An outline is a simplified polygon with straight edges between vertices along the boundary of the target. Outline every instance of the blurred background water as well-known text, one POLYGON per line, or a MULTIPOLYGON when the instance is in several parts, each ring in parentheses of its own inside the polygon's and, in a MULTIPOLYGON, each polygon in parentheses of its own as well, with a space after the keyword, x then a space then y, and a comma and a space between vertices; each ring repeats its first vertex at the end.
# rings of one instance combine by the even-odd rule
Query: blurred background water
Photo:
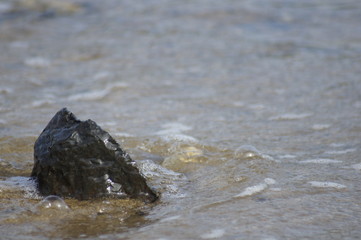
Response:
POLYGON ((361 2, 357 0, 227 0, 223 1, 209 0, 178 1, 162 0, 117 1, 73 0, 0 0, 0 231, 2 239, 46 239, 50 238, 121 239, 358 239, 361 233, 361 147, 361 2), (111 134, 133 158, 151 185, 162 195, 158 204, 147 206, 137 201, 119 200, 81 202, 68 199, 51 204, 37 194, 33 183, 28 179, 33 165, 33 143, 52 116, 62 107, 66 107, 80 119, 92 119, 111 134))

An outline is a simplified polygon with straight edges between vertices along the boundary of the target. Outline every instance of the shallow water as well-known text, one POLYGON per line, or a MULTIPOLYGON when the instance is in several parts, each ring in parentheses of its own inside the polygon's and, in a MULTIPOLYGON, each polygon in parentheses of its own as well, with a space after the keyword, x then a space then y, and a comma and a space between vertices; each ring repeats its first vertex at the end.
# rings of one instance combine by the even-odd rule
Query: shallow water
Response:
POLYGON ((361 171, 361 79, 361 14, 361 3, 357 0, 282 0, 223 1, 203 0, 175 2, 166 0, 138 1, 66 1, 59 5, 49 0, 35 1, 19 1, 1 0, 0 5, 0 232, 3 239, 46 239, 51 238, 120 239, 357 239, 361 234, 361 171), (90 118, 111 134, 134 159, 152 187, 162 194, 160 201, 150 206, 132 200, 97 200, 86 202, 65 199, 64 207, 45 208, 43 197, 37 195, 34 184, 27 178, 32 170, 34 141, 54 114, 62 107, 66 107, 82 120, 90 118))

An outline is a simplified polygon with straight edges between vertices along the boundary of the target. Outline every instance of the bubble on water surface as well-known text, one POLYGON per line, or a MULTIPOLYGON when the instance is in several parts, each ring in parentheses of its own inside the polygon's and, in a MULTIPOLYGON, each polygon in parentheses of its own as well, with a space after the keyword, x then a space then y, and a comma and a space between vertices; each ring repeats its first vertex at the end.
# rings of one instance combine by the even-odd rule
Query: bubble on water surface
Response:
POLYGON ((168 149, 171 154, 165 158, 162 164, 162 166, 175 171, 180 171, 185 167, 191 163, 201 163, 206 161, 207 159, 204 154, 203 150, 195 146, 190 145, 178 144, 174 144, 174 146, 168 149))
POLYGON ((308 182, 311 186, 321 188, 330 188, 341 189, 345 189, 346 187, 347 186, 338 183, 330 182, 323 182, 315 181, 311 181, 309 182, 308 182))
POLYGON ((213 239, 220 238, 225 234, 225 230, 223 229, 214 229, 208 233, 202 234, 201 237, 203 239, 213 239))
POLYGON ((38 208, 51 209, 65 210, 69 209, 69 207, 61 197, 53 195, 49 195, 51 196, 48 196, 40 202, 37 206, 38 208))
POLYGON ((188 146, 178 150, 177 152, 169 157, 165 158, 163 165, 171 164, 172 160, 177 161, 186 162, 184 163, 191 162, 199 162, 199 160, 197 158, 203 155, 203 151, 200 149, 193 146, 188 146))
POLYGON ((235 158, 240 159, 262 159, 275 160, 271 156, 264 154, 252 145, 243 145, 236 149, 234 156, 235 154, 235 158))

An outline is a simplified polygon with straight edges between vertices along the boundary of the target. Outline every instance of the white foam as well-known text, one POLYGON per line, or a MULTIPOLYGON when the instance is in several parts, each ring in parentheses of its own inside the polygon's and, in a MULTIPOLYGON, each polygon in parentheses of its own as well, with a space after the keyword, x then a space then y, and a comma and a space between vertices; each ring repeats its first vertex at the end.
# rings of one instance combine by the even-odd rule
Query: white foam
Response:
POLYGON ((40 198, 37 190, 35 181, 30 178, 24 177, 9 177, 4 181, 0 181, 0 190, 18 190, 23 191, 25 192, 24 197, 27 198, 36 199, 40 198))
POLYGON ((197 142, 199 141, 195 138, 191 136, 187 135, 182 132, 187 131, 192 129, 191 127, 178 122, 170 122, 172 123, 167 123, 162 126, 163 129, 157 132, 156 133, 156 134, 161 136, 163 140, 168 141, 173 141, 192 142, 197 142))
POLYGON ((254 186, 248 187, 243 191, 239 194, 238 194, 233 197, 244 197, 253 195, 261 192, 265 190, 268 186, 266 183, 262 183, 254 186))
POLYGON ((276 184, 276 181, 274 179, 270 178, 265 178, 264 181, 267 185, 271 185, 276 184))
POLYGON ((279 156, 279 158, 284 159, 292 159, 298 157, 296 155, 286 154, 287 155, 283 155, 279 156))
POLYGON ((200 237, 203 239, 213 239, 220 238, 225 234, 225 230, 223 229, 213 229, 211 232, 203 234, 200 237))
POLYGON ((329 159, 321 158, 317 158, 315 159, 311 159, 299 161, 299 163, 305 164, 309 163, 324 164, 341 163, 343 162, 339 160, 329 159))
POLYGON ((91 100, 100 100, 104 98, 114 90, 120 88, 126 88, 127 86, 127 84, 123 83, 116 83, 108 86, 104 89, 103 90, 99 90, 89 91, 72 95, 68 97, 68 100, 74 101, 81 100, 86 100, 84 101, 91 100))
POLYGON ((55 102, 51 100, 36 100, 32 102, 30 106, 35 108, 44 106, 53 104, 55 102))
POLYGON ((330 151, 324 152, 327 154, 340 155, 349 153, 354 152, 357 150, 354 148, 349 148, 351 149, 339 150, 330 151))
POLYGON ((312 114, 308 113, 285 113, 287 114, 282 114, 277 116, 271 117, 270 120, 297 120, 306 118, 312 116, 312 114))
POLYGON ((162 167, 162 166, 155 163, 151 160, 144 160, 139 162, 138 166, 142 173, 147 177, 152 179, 164 176, 162 177, 167 177, 179 179, 186 180, 186 178, 183 174, 175 172, 166 168, 162 167))
POLYGON ((176 141, 187 142, 191 142, 195 143, 199 140, 191 136, 183 134, 170 134, 168 135, 162 136, 162 139, 166 141, 176 141))
POLYGON ((162 135, 175 134, 182 133, 183 131, 187 131, 192 129, 192 128, 181 123, 175 122, 171 122, 173 123, 167 123, 162 126, 163 130, 158 131, 156 134, 158 135, 162 135))
POLYGON ((31 58, 25 59, 25 65, 32 67, 42 68, 43 67, 47 67, 51 65, 51 64, 50 60, 43 57, 35 57, 31 58))
POLYGON ((125 132, 117 132, 113 134, 115 135, 113 136, 122 137, 133 137, 133 135, 125 132))
POLYGON ((310 127, 314 130, 320 131, 318 130, 323 130, 327 129, 331 127, 331 124, 315 124, 310 127))
POLYGON ((343 143, 334 143, 330 144, 330 146, 336 148, 340 147, 344 147, 346 145, 343 143))
POLYGON ((111 84, 107 86, 107 89, 111 90, 122 89, 127 88, 130 86, 125 82, 117 82, 112 84, 111 84))
POLYGON ((234 198, 243 197, 251 196, 255 194, 257 194, 265 190, 270 186, 268 185, 272 185, 276 184, 276 180, 275 180, 271 178, 265 178, 263 183, 258 184, 253 186, 248 187, 243 191, 239 194, 235 195, 234 198))
POLYGON ((145 160, 137 162, 138 167, 140 171, 147 179, 151 186, 161 193, 161 197, 182 198, 186 196, 180 187, 188 181, 184 174, 178 173, 163 167, 155 163, 151 160, 145 160))
POLYGON ((361 163, 357 163, 359 164, 355 164, 351 166, 353 169, 357 170, 361 170, 361 163))
POLYGON ((324 188, 331 188, 342 189, 346 188, 346 186, 338 183, 330 182, 323 182, 315 181, 311 181, 307 183, 311 184, 313 187, 324 188))
POLYGON ((87 100, 98 100, 102 99, 110 93, 110 91, 109 89, 105 89, 103 90, 98 90, 86 92, 75 94, 71 96, 68 98, 70 101, 87 100))

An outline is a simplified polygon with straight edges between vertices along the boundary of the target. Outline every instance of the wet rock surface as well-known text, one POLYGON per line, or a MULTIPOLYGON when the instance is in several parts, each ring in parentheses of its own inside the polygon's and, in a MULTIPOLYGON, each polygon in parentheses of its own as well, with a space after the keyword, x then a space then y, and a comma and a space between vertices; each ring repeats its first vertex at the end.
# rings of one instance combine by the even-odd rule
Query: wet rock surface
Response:
POLYGON ((58 195, 64 197, 72 197, 81 200, 103 197, 118 197, 122 198, 127 197, 140 199, 148 202, 152 202, 156 200, 157 196, 149 187, 146 182, 145 178, 141 175, 134 162, 126 152, 122 150, 116 141, 107 132, 103 130, 92 120, 82 121, 79 120, 70 112, 65 108, 58 112, 51 120, 36 141, 34 147, 34 165, 31 176, 37 179, 38 189, 42 195, 58 195))

